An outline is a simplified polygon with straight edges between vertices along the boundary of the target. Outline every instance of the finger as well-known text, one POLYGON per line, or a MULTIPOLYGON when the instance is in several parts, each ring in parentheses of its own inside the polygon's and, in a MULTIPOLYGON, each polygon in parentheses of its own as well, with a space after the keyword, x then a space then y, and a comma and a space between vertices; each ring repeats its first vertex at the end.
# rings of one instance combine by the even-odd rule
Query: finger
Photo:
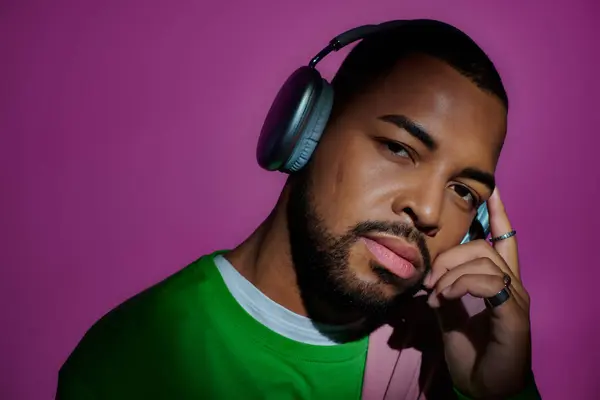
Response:
MULTIPOLYGON (((439 295, 446 300, 454 300, 459 299, 468 294, 480 298, 486 298, 494 296, 500 292, 504 287, 504 282, 502 278, 494 275, 472 274, 460 276, 452 285, 445 288, 439 295)), ((514 308, 517 304, 514 297, 511 292, 510 298, 504 303, 494 308, 493 311, 497 313, 501 313, 506 309, 514 308)))
POLYGON ((439 255, 432 265, 431 271, 424 281, 424 286, 428 288, 433 288, 437 283, 439 279, 449 271, 461 265, 479 258, 488 258, 499 267, 502 271, 511 275, 511 278, 516 278, 502 257, 497 253, 493 247, 483 240, 476 240, 453 248, 439 255))
MULTIPOLYGON (((497 237, 512 231, 513 227, 508 217, 504 204, 501 199, 497 186, 487 203, 490 216, 490 227, 492 237, 497 237)), ((515 236, 510 238, 494 242, 493 247, 504 260, 516 276, 520 276, 517 241, 515 236)))
POLYGON ((433 288, 433 293, 441 293, 445 289, 450 286, 463 275, 469 275, 473 274, 484 275, 490 275, 502 277, 504 276, 504 272, 490 259, 486 257, 482 257, 460 265, 455 268, 450 270, 440 277, 433 288))
MULTIPOLYGON (((446 272, 437 282, 429 295, 428 302, 435 307, 439 302, 438 295, 451 286, 463 275, 487 275, 501 277, 503 284, 505 272, 496 265, 491 259, 485 257, 470 261, 446 272)), ((527 302, 526 297, 523 293, 524 289, 518 280, 514 280, 512 276, 510 285, 512 291, 515 295, 515 299, 521 306, 526 307, 527 302)))

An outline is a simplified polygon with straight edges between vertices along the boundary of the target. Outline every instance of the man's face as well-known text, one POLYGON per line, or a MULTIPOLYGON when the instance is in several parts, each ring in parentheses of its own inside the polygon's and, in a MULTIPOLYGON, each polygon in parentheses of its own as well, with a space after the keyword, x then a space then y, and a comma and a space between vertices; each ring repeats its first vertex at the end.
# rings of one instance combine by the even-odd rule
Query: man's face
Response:
POLYGON ((372 311, 383 310, 403 294, 412 295, 438 254, 459 244, 472 223, 478 205, 489 198, 493 189, 493 177, 506 130, 506 111, 500 100, 478 88, 475 84, 443 62, 424 56, 416 56, 403 61, 387 77, 350 103, 330 124, 308 166, 291 179, 287 210, 292 254, 301 290, 320 296, 322 300, 372 311))

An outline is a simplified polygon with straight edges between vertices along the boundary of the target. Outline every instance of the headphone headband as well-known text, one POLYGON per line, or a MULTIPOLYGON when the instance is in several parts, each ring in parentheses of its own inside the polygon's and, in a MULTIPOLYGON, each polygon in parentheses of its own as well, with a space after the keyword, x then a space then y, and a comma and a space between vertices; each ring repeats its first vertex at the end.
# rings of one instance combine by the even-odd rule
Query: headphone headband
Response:
MULTIPOLYGON (((331 52, 337 51, 354 42, 383 31, 394 29, 410 21, 404 20, 392 20, 381 24, 365 25, 351 29, 333 38, 308 64, 297 69, 286 81, 279 91, 263 124, 256 151, 257 161, 262 168, 272 171, 277 170, 287 173, 295 173, 305 166, 316 148, 325 129, 333 106, 334 94, 331 85, 320 75, 315 66, 331 52)), ((468 232, 464 238, 462 243, 482 237, 487 237, 489 230, 489 217, 487 207, 485 203, 478 208, 477 221, 481 228, 475 226, 472 232, 468 232)))
POLYGON ((316 56, 312 58, 308 65, 309 67, 314 68, 318 62, 319 62, 326 56, 333 51, 338 51, 343 48, 352 43, 365 38, 371 35, 385 30, 392 29, 404 24, 407 21, 401 20, 394 20, 374 25, 365 25, 353 28, 333 38, 326 47, 321 50, 316 56))

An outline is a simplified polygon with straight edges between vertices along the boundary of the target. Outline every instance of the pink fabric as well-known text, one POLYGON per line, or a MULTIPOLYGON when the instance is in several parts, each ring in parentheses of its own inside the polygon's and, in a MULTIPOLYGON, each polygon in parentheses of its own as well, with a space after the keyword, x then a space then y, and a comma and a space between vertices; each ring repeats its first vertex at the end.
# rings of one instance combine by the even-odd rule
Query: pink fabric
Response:
MULTIPOLYGON (((390 325, 385 325, 371 334, 368 351, 362 393, 362 400, 426 400, 425 394, 420 393, 422 389, 419 385, 419 380, 421 372, 422 353, 414 348, 407 348, 400 351, 390 347, 388 343, 394 329, 390 325)), ((467 295, 463 300, 466 311, 472 316, 482 311, 486 308, 482 300, 467 295)), ((431 371, 423 371, 423 373, 431 374, 431 371)))
POLYGON ((400 351, 390 348, 388 342, 393 330, 389 325, 385 325, 372 334, 370 339, 363 386, 362 399, 367 400, 375 400, 394 399, 398 400, 411 399, 417 399, 419 394, 419 387, 418 383, 421 361, 421 353, 413 349, 407 349, 400 351), (396 360, 398 363, 394 371, 396 360))

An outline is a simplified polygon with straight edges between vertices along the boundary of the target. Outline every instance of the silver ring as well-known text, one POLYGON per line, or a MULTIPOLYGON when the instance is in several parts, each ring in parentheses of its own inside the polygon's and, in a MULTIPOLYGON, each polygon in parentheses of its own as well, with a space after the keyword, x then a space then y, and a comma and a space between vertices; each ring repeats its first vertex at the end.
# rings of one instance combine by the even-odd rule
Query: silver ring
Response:
POLYGON ((492 242, 496 242, 507 239, 516 235, 516 230, 513 230, 497 237, 494 237, 489 240, 492 242))
POLYGON ((510 291, 509 287, 511 283, 511 278, 508 274, 504 274, 503 278, 504 284, 504 288, 495 295, 491 297, 484 299, 484 303, 488 309, 492 309, 501 305, 507 301, 510 297, 510 291))

